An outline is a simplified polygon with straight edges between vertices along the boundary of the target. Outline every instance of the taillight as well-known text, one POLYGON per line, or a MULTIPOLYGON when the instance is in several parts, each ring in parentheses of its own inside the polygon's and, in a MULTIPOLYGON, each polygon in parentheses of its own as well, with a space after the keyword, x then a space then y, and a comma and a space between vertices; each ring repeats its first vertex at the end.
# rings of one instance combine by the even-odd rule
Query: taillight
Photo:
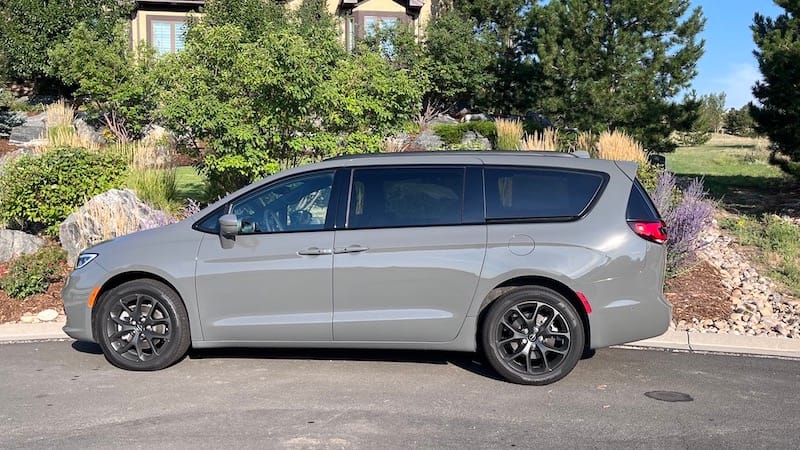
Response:
POLYGON ((660 244, 662 244, 666 242, 668 238, 666 230, 666 225, 663 221, 653 222, 631 221, 627 223, 636 234, 645 239, 660 244))

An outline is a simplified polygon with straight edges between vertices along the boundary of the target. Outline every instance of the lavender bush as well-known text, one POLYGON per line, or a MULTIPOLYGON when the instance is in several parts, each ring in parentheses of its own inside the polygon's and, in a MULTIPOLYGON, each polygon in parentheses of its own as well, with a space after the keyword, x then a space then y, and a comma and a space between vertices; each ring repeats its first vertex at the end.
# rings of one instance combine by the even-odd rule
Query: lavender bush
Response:
POLYGON ((704 245, 699 239, 699 235, 709 223, 714 206, 707 198, 702 181, 694 178, 685 189, 680 190, 677 185, 677 180, 673 173, 662 171, 658 176, 655 189, 652 195, 653 200, 667 225, 668 232, 667 251, 667 272, 669 276, 673 276, 686 268, 695 261, 697 251, 704 245))

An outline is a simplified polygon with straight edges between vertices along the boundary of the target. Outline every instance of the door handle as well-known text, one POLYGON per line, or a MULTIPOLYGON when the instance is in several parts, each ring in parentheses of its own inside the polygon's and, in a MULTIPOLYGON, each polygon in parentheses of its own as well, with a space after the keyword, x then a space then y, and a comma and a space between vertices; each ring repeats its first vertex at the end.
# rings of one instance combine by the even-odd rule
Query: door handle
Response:
POLYGON ((358 245, 354 245, 346 247, 333 249, 335 254, 352 253, 360 253, 369 250, 367 247, 365 247, 358 245))
POLYGON ((317 247, 311 247, 304 250, 297 251, 298 255, 306 256, 310 256, 327 255, 332 253, 332 249, 321 249, 317 247))

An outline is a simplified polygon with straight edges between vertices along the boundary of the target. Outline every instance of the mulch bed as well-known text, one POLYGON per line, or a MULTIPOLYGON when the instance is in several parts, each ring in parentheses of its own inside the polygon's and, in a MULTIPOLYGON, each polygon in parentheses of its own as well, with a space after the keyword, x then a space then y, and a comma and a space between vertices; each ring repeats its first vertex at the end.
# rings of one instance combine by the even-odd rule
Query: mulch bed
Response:
POLYGON ((732 305, 729 292, 721 283, 722 276, 716 268, 707 262, 701 260, 694 267, 678 276, 668 280, 666 288, 666 298, 673 306, 673 319, 676 323, 682 320, 692 323, 692 319, 727 320, 732 312, 732 305))

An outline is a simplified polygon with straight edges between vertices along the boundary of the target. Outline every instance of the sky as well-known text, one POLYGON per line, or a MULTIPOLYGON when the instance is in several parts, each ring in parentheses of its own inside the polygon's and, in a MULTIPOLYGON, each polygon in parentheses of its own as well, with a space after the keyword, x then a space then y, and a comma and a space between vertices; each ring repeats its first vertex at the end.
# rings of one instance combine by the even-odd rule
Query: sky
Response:
POLYGON ((783 11, 770 0, 692 0, 693 6, 701 6, 707 23, 701 37, 705 39, 705 53, 698 63, 698 74, 692 83, 692 87, 699 95, 726 92, 726 107, 738 108, 753 100, 751 87, 761 77, 753 52, 755 46, 750 29, 756 11, 774 18, 783 11))

